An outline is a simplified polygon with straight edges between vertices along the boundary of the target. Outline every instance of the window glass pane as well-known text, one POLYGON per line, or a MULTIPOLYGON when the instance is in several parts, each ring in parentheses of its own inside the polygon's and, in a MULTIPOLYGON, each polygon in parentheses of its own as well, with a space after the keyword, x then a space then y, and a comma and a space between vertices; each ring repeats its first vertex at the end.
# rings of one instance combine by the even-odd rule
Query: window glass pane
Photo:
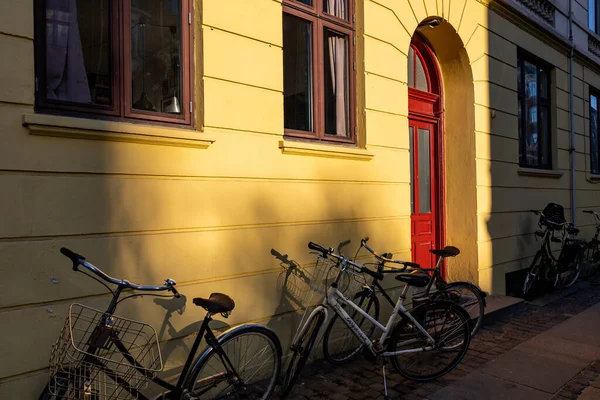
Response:
POLYGON ((427 92, 429 90, 427 82, 425 70, 421 60, 418 56, 415 57, 416 61, 416 77, 415 75, 416 83, 416 89, 427 92))
POLYGON ((598 101, 596 95, 590 95, 590 144, 591 166, 592 173, 596 174, 600 173, 599 151, 598 124, 598 101))
POLYGON ((550 134, 549 130, 550 124, 550 118, 549 113, 547 107, 539 106, 539 124, 538 147, 540 154, 540 165, 548 167, 550 166, 550 134))
POLYGON ((549 89, 549 76, 545 68, 540 67, 538 72, 539 74, 539 93, 540 97, 544 99, 548 99, 549 89))
POLYGON ((419 213, 427 213, 431 212, 431 185, 430 178, 431 180, 430 166, 430 131, 426 129, 418 128, 418 161, 419 201, 419 213))
POLYGON ((523 150, 521 145, 525 139, 524 140, 522 125, 523 121, 522 104, 520 97, 518 100, 518 127, 519 149, 519 162, 522 164, 526 163, 525 162, 525 154, 523 154, 523 150))
POLYGON ((325 133, 340 136, 349 136, 349 79, 348 50, 348 36, 324 28, 324 91, 325 113, 325 133))
POLYGON ((349 12, 348 7, 348 0, 323 0, 323 11, 331 15, 341 19, 348 20, 348 16, 349 12))
POLYGON ((109 0, 46 0, 46 95, 48 99, 79 103, 107 105, 112 104, 111 91, 112 80, 111 75, 110 41, 109 0))
POLYGON ((414 63, 415 55, 414 51, 412 47, 409 48, 408 63, 408 86, 412 88, 416 87, 415 86, 414 79, 415 70, 414 69, 414 63))
POLYGON ((596 1, 598 0, 588 0, 588 27, 594 32, 596 32, 596 1))
POLYGON ((310 6, 312 6, 312 0, 294 0, 294 1, 310 6))
POLYGON ((525 139, 526 155, 525 164, 532 166, 538 166, 538 148, 539 150, 538 137, 537 110, 538 99, 537 96, 537 67, 529 62, 524 62, 525 76, 525 113, 522 117, 526 119, 525 124, 525 139))
POLYGON ((132 109, 174 114, 181 114, 182 105, 181 36, 181 18, 180 1, 153 1, 131 0, 131 57, 132 109))
POLYGON ((283 53, 284 75, 284 128, 305 131, 313 131, 313 117, 312 113, 313 105, 312 80, 312 23, 284 12, 283 17, 283 53))
POLYGON ((410 166, 410 194, 411 214, 414 214, 415 207, 414 206, 414 162, 414 145, 413 141, 414 129, 411 125, 409 128, 409 144, 410 166))
POLYGON ((518 59, 517 66, 517 88, 520 94, 523 90, 521 86, 522 81, 521 76, 521 65, 522 63, 520 59, 518 59))

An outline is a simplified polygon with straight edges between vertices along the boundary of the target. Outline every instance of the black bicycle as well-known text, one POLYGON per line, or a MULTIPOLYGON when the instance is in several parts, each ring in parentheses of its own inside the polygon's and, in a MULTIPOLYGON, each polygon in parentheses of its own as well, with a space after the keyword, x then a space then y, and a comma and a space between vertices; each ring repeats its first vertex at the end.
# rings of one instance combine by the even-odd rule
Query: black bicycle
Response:
POLYGON ((565 220, 563 207, 554 203, 549 203, 543 211, 535 210, 529 210, 540 217, 538 224, 543 229, 536 231, 534 235, 542 239, 542 244, 531 263, 523 284, 523 297, 529 297, 532 293, 532 289, 536 284, 540 285, 544 284, 548 288, 572 286, 579 276, 585 241, 574 238, 580 232, 572 223, 565 220), (551 247, 551 243, 561 243, 561 249, 558 257, 554 256, 551 247), (554 236, 559 231, 560 238, 554 236))
MULTIPOLYGON (((356 254, 364 247, 377 259, 376 270, 380 275, 376 277, 353 296, 352 301, 364 311, 377 321, 380 313, 380 304, 377 294, 381 293, 384 299, 393 307, 395 303, 380 283, 383 274, 396 274, 406 272, 408 267, 413 269, 408 271, 418 275, 432 273, 432 279, 426 280, 426 286, 421 288, 419 299, 413 298, 413 307, 426 303, 432 300, 447 300, 459 305, 467 312, 470 318, 471 335, 475 334, 482 324, 486 305, 486 293, 470 282, 457 282, 447 283, 441 273, 441 264, 444 258, 454 257, 460 253, 458 248, 451 246, 438 250, 430 251, 439 257, 435 268, 421 268, 419 264, 408 262, 395 262, 391 253, 378 254, 366 244, 370 238, 366 237, 361 240, 361 244, 356 254), (390 268, 388 264, 402 264, 403 268, 390 268), (434 283, 436 291, 431 292, 434 283)), ((335 313, 329 323, 325 332, 323 342, 323 350, 325 358, 333 364, 341 364, 353 360, 362 352, 364 346, 358 338, 349 330, 344 322, 335 313)), ((363 327, 368 336, 372 337, 376 327, 352 308, 349 313, 358 326, 363 327)))
POLYGON ((588 278, 598 273, 598 265, 600 262, 600 243, 599 239, 600 231, 600 216, 594 210, 584 210, 583 212, 594 216, 595 222, 595 233, 592 239, 586 244, 582 261, 582 276, 588 278))
POLYGON ((50 380, 38 399, 43 400, 75 400, 133 399, 150 400, 143 392, 149 380, 166 389, 159 399, 170 400, 224 399, 268 399, 274 390, 281 367, 282 349, 277 335, 267 327, 255 324, 246 324, 232 328, 217 337, 208 325, 214 315, 220 314, 227 319, 235 307, 234 301, 226 294, 212 293, 208 299, 194 298, 193 303, 205 309, 207 313, 176 384, 171 384, 156 376, 163 366, 157 335, 153 327, 147 324, 116 316, 117 305, 122 301, 142 294, 136 292, 118 299, 127 288, 145 295, 149 292, 170 291, 171 295, 148 294, 159 297, 180 297, 173 280, 167 279, 162 286, 143 286, 112 278, 77 254, 63 247, 60 252, 72 261, 74 271, 81 272, 101 283, 112 293, 112 299, 106 311, 101 311, 79 304, 72 304, 60 336, 53 349, 50 361, 50 380), (209 346, 195 359, 203 337, 209 346), (117 286, 114 290, 101 280, 117 286), (81 266, 96 276, 78 268, 81 266))

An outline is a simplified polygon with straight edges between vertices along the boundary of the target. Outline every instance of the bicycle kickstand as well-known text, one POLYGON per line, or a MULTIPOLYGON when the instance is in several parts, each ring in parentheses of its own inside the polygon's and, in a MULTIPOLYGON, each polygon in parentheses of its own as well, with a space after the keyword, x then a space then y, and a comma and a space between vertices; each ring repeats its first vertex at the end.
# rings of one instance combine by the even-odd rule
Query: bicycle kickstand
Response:
POLYGON ((387 384, 386 373, 386 357, 382 357, 382 375, 383 379, 384 395, 385 400, 392 400, 392 399, 388 394, 387 384))

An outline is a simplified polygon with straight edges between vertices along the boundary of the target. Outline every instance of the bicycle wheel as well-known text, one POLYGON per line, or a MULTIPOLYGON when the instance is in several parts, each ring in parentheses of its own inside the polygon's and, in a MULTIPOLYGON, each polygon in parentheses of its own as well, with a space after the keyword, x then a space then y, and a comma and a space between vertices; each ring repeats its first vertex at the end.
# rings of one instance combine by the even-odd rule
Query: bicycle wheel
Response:
MULTIPOLYGON (((364 346, 358 337, 354 334, 337 314, 334 314, 324 334, 323 348, 324 356, 330 363, 337 364, 341 364, 349 361, 357 357, 360 353, 364 346)), ((354 296, 352 301, 375 320, 379 319, 380 305, 378 299, 373 291, 361 291, 354 296)), ((375 325, 353 308, 349 307, 345 307, 345 309, 354 321, 368 337, 372 336, 376 328, 375 325)))
POLYGON ((310 353, 316 342, 317 337, 325 318, 324 312, 320 312, 313 317, 310 321, 307 321, 308 327, 296 341, 292 344, 291 349, 293 353, 284 378, 281 396, 283 399, 290 393, 308 359, 310 353))
POLYGON ((585 278, 589 278, 593 276, 598 273, 598 264, 600 261, 600 249, 597 241, 593 240, 585 245, 583 252, 583 256, 581 262, 581 276, 585 278))
POLYGON ((583 257, 583 252, 579 252, 575 257, 566 267, 559 272, 558 277, 559 285, 562 287, 569 287, 573 285, 577 280, 581 271, 581 260, 583 257))
POLYGON ((275 388, 281 367, 281 358, 282 352, 279 340, 275 333, 264 326, 253 324, 238 326, 218 337, 219 348, 210 347, 199 357, 187 378, 184 387, 189 392, 191 397, 198 397, 202 399, 268 399, 275 388))
POLYGON ((390 356, 394 368, 406 378, 420 382, 430 381, 444 375, 456 367, 466 353, 471 340, 471 330, 469 324, 469 316, 463 308, 450 301, 431 301, 416 308, 410 313, 435 341, 434 349, 419 351, 427 346, 431 346, 427 338, 410 319, 405 318, 397 325, 392 334, 388 347, 389 352, 417 350, 402 354, 390 356))
POLYGON ((481 291, 471 283, 467 282, 453 282, 446 285, 444 290, 434 293, 433 300, 448 300, 464 308, 469 315, 471 328, 471 335, 473 336, 482 325, 485 309, 485 299, 481 291))
POLYGON ((534 284, 539 278, 539 273, 545 261, 545 255, 541 249, 536 254, 531 264, 524 281, 523 286, 523 296, 525 297, 529 295, 534 284))

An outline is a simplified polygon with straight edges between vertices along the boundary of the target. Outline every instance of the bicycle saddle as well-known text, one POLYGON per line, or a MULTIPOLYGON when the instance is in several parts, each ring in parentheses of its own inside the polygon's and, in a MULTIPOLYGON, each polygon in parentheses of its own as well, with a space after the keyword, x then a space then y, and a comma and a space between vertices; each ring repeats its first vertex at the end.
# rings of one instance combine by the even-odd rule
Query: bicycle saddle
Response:
POLYGON ((431 278, 429 275, 422 273, 401 273, 394 278, 397 280, 403 282, 410 286, 421 287, 426 287, 429 282, 431 278))
POLYGON ((235 306, 233 299, 226 295, 221 293, 212 293, 208 299, 200 298, 194 298, 193 301, 194 304, 203 308, 209 312, 215 314, 228 312, 233 310, 235 306))
POLYGON ((460 250, 457 248, 453 246, 447 246, 443 249, 436 250, 434 249, 430 250, 431 253, 437 255, 441 257, 453 257, 459 254, 460 254, 460 250))

